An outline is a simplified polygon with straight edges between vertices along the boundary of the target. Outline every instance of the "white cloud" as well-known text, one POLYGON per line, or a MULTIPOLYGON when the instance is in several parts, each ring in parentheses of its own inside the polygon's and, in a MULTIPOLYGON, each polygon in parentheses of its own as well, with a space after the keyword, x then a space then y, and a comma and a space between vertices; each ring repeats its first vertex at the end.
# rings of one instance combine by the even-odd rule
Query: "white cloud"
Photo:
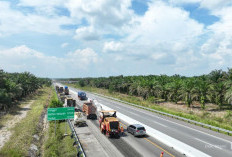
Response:
POLYGON ((104 45, 103 52, 118 52, 122 50, 123 48, 123 47, 122 43, 118 42, 110 41, 112 42, 105 42, 104 45))
POLYGON ((76 31, 76 35, 77 39, 92 40, 90 39, 96 40, 107 34, 115 34, 119 35, 122 34, 122 29, 125 25, 129 24, 128 23, 134 15, 132 9, 130 9, 131 4, 131 0, 92 0, 87 1, 83 0, 75 1, 77 0, 70 0, 66 5, 66 6, 69 10, 71 14, 71 17, 76 18, 80 20, 83 19, 87 20, 89 26, 83 26, 77 29, 76 31))
POLYGON ((133 11, 128 8, 131 6, 131 0, 117 0, 119 1, 112 0, 91 0, 87 1, 83 0, 70 0, 66 5, 66 7, 70 10, 71 14, 71 16, 81 18, 87 18, 88 21, 92 23, 97 24, 102 27, 104 27, 107 25, 116 26, 120 26, 130 20, 132 12, 133 11))
POLYGON ((71 52, 67 54, 64 58, 60 58, 55 56, 48 56, 43 53, 37 51, 27 47, 27 46, 23 45, 22 46, 18 46, 13 48, 8 49, 0 50, 0 67, 7 71, 12 72, 18 72, 29 71, 39 76, 56 77, 67 76, 71 74, 73 75, 72 71, 78 74, 88 69, 88 66, 96 64, 99 61, 97 53, 93 50, 89 48, 83 49, 84 50, 79 49, 74 52, 71 52))
MULTIPOLYGON (((232 26, 231 1, 219 0, 215 1, 211 0, 171 0, 167 1, 155 0, 148 2, 148 9, 144 15, 137 16, 131 8, 131 0, 69 0, 65 1, 61 0, 56 1, 54 0, 47 1, 43 0, 20 0, 17 7, 32 7, 34 12, 24 12, 18 9, 14 9, 10 7, 10 3, 5 1, 0 1, 0 37, 13 34, 31 32, 42 33, 48 35, 52 34, 59 35, 66 35, 67 33, 76 39, 76 46, 87 49, 77 49, 76 51, 67 53, 63 58, 53 56, 49 56, 24 46, 19 46, 9 49, 0 50, 0 65, 7 69, 30 70, 45 76, 46 73, 51 76, 49 69, 54 75, 77 74, 84 76, 93 76, 100 71, 106 75, 111 75, 123 73, 132 74, 132 70, 137 70, 133 74, 162 72, 164 73, 172 71, 178 73, 182 72, 193 73, 198 71, 205 72, 204 69, 210 70, 221 67, 230 66, 232 47, 232 26), (209 13, 218 17, 220 20, 209 26, 205 26, 190 17, 190 12, 185 10, 181 5, 187 4, 198 3, 201 8, 209 9, 209 13), (71 24, 78 25, 75 32, 67 30, 61 29, 61 25, 71 24), (68 9, 70 12, 70 17, 60 16, 57 11, 60 9, 68 9), (106 53, 96 54, 101 51, 106 53), (100 65, 103 60, 104 65, 100 65), (146 71, 143 70, 146 66, 146 71)), ((56 46, 64 48, 68 46, 68 42, 56 46)), ((69 47, 73 46, 70 41, 69 47)))
POLYGON ((98 56, 97 54, 94 50, 90 48, 88 48, 81 50, 82 49, 78 49, 74 52, 71 52, 67 54, 68 61, 69 60, 73 62, 76 62, 76 64, 84 68, 85 67, 89 64, 92 63, 97 63, 99 59, 98 60, 98 56))
POLYGON ((38 13, 44 15, 55 15, 57 11, 57 8, 60 7, 60 8, 64 6, 66 2, 67 1, 61 0, 19 0, 19 2, 18 6, 33 7, 37 12, 38 13))
POLYGON ((169 3, 172 5, 178 5, 176 6, 186 4, 198 3, 199 4, 201 8, 209 9, 210 10, 214 10, 224 8, 224 7, 232 5, 232 1, 230 0, 169 0, 169 3))
POLYGON ((68 43, 62 43, 61 46, 61 48, 64 48, 68 46, 70 44, 68 43))
POLYGON ((230 0, 202 0, 200 4, 200 5, 202 8, 206 8, 210 10, 219 9, 220 9, 227 6, 232 5, 232 1, 230 0))
POLYGON ((0 35, 2 36, 19 33, 30 31, 35 32, 49 34, 66 34, 69 32, 66 30, 64 30, 60 28, 61 25, 70 24, 72 23, 72 20, 66 17, 62 16, 58 16, 50 17, 42 16, 35 14, 30 14, 26 15, 21 12, 20 11, 11 9, 10 4, 9 2, 4 1, 0 1, 0 35))
POLYGON ((232 17, 231 10, 232 12, 232 7, 223 7, 225 8, 215 10, 211 13, 221 18, 220 19, 219 21, 207 27, 207 28, 211 33, 208 40, 201 46, 201 54, 206 57, 210 59, 209 64, 210 67, 215 69, 216 68, 231 67, 230 63, 232 59, 232 29, 231 31, 232 25, 232 20, 231 22, 232 17))
POLYGON ((100 35, 96 29, 94 27, 90 26, 88 27, 81 27, 76 30, 76 35, 73 37, 76 39, 91 41, 92 40, 96 40, 100 39, 100 35))

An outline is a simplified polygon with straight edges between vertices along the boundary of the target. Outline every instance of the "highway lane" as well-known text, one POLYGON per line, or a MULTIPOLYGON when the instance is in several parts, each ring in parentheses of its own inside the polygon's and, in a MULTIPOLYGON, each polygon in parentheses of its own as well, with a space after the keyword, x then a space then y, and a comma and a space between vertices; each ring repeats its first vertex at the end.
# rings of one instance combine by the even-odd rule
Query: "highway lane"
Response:
MULTIPOLYGON (((119 139, 109 138, 109 141, 113 144, 114 144, 117 149, 125 156, 138 156, 155 157, 159 157, 161 152, 164 152, 165 157, 175 157, 173 156, 180 157, 184 157, 184 155, 183 155, 178 152, 177 152, 171 148, 166 146, 153 138, 148 136, 144 138, 138 138, 126 132, 126 127, 128 124, 122 120, 119 121, 121 121, 125 131, 125 134, 119 139)), ((78 107, 82 107, 84 101, 80 101, 78 100, 76 95, 72 94, 71 94, 73 98, 77 100, 77 104, 80 106, 78 107)), ((97 129, 99 129, 99 125, 98 120, 88 120, 91 122, 95 125, 97 129)))
POLYGON ((211 156, 220 156, 231 157, 232 152, 231 145, 232 140, 231 137, 227 137, 227 139, 224 139, 220 137, 218 137, 214 135, 210 135, 207 133, 200 131, 199 131, 188 126, 182 123, 181 121, 180 124, 174 120, 175 122, 166 119, 161 116, 151 112, 146 111, 121 103, 108 99, 87 92, 87 93, 89 97, 97 100, 101 103, 109 107, 118 111, 119 112, 132 118, 157 130, 166 134, 203 152, 211 156))

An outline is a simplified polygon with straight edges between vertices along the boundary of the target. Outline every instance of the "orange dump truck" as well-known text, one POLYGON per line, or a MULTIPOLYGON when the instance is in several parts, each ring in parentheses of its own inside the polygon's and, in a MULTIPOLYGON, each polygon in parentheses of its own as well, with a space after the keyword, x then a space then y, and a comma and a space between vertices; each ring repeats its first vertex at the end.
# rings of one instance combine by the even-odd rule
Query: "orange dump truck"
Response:
POLYGON ((86 114, 88 120, 89 119, 97 119, 96 110, 96 109, 95 105, 91 102, 88 102, 83 104, 83 109, 82 109, 85 114, 86 114))
POLYGON ((108 111, 101 111, 100 113, 100 117, 99 121, 100 125, 100 129, 102 133, 110 137, 119 137, 121 131, 119 123, 119 121, 116 117, 116 112, 115 110, 112 110, 108 111))

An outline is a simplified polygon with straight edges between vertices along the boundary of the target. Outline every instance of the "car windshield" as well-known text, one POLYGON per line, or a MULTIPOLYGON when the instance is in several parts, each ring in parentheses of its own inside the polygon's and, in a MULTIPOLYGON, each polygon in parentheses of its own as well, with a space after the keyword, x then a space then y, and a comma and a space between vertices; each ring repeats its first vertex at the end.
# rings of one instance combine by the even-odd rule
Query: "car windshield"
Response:
POLYGON ((144 127, 140 127, 136 130, 145 130, 145 128, 144 127))
POLYGON ((113 129, 118 129, 118 122, 110 122, 110 128, 113 129))

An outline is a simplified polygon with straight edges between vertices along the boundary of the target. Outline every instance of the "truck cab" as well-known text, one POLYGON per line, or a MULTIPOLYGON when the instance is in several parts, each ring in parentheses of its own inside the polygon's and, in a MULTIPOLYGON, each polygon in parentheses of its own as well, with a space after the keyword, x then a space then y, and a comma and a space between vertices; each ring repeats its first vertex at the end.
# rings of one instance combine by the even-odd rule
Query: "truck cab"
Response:
POLYGON ((119 137, 120 132, 121 132, 120 128, 119 121, 116 117, 116 111, 114 110, 110 111, 101 111, 101 115, 99 120, 100 126, 100 128, 101 132, 105 134, 110 137, 119 137))
POLYGON ((78 94, 78 98, 81 100, 87 100, 86 93, 81 91, 79 91, 78 94))
POLYGON ((69 95, 69 90, 67 86, 65 86, 65 91, 64 89, 65 95, 69 95))

